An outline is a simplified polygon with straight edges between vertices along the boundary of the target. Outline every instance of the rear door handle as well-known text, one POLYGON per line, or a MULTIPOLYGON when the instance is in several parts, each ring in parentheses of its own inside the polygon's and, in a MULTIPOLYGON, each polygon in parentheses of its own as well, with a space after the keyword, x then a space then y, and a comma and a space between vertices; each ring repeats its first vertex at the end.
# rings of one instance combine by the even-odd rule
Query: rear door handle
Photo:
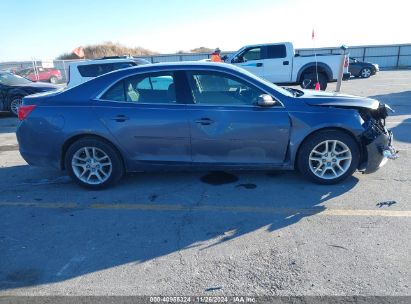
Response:
POLYGON ((258 63, 257 62, 256 67, 262 67, 263 65, 263 63, 258 63))
POLYGON ((289 65, 289 61, 283 61, 283 65, 289 65))
POLYGON ((202 125, 209 125, 215 122, 212 119, 208 118, 202 118, 195 121, 195 122, 202 125))
POLYGON ((127 116, 120 114, 110 120, 112 120, 118 122, 123 122, 129 119, 127 116))

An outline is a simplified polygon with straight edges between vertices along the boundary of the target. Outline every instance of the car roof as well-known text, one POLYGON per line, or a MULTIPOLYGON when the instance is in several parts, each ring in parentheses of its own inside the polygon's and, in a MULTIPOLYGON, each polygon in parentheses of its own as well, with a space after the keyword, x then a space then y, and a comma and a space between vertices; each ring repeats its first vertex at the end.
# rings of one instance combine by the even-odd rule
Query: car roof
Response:
POLYGON ((256 47, 269 46, 276 45, 291 44, 291 42, 277 42, 273 43, 269 43, 253 44, 247 45, 241 48, 242 49, 252 47, 256 47))
POLYGON ((138 70, 142 69, 149 70, 157 70, 170 69, 177 68, 175 69, 192 68, 220 68, 233 70, 238 71, 243 70, 234 65, 225 63, 217 62, 195 61, 184 61, 182 62, 167 62, 159 63, 148 65, 143 65, 127 68, 121 70, 134 70, 132 69, 138 70))
POLYGON ((101 78, 105 76, 110 77, 116 74, 119 75, 126 76, 135 72, 158 72, 170 70, 183 70, 187 69, 192 70, 198 69, 227 71, 228 70, 238 72, 244 72, 244 69, 238 67, 234 65, 225 63, 217 62, 191 61, 185 61, 181 62, 168 62, 152 64, 140 65, 121 69, 112 71, 104 74, 95 78, 101 78))

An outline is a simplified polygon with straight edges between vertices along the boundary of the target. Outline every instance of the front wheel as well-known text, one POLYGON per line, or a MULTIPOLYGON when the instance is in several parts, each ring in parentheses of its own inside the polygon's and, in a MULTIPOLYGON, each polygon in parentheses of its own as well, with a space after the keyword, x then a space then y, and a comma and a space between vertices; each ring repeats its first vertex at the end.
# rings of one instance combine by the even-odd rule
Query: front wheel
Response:
POLYGON ((82 186, 87 188, 96 190, 105 188, 117 182, 122 176, 124 172, 124 169, 120 155, 117 152, 111 145, 102 140, 95 138, 83 138, 74 143, 68 148, 65 159, 65 167, 72 179, 82 186))
POLYGON ((357 142, 349 135, 341 131, 333 130, 323 130, 311 136, 303 143, 298 156, 298 167, 302 174, 313 182, 321 184, 336 184, 352 175, 358 167, 359 161, 359 150, 357 142))

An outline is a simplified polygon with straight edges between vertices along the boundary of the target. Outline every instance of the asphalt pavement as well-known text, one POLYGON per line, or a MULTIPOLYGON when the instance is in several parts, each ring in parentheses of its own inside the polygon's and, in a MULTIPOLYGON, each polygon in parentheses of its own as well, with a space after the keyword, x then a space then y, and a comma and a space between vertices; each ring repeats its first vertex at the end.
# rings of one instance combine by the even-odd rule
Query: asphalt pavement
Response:
MULTIPOLYGON (((88 191, 80 188, 61 172, 28 166, 20 156, 14 132, 18 119, 0 113, 0 295, 208 295, 375 295, 388 296, 411 295, 411 242, 411 71, 383 71, 368 79, 353 79, 342 84, 342 92, 373 97, 391 105, 397 112, 386 120, 394 135, 396 148, 400 151, 400 157, 370 176, 358 173, 341 184, 330 186, 314 185, 295 172, 240 172, 222 173, 198 172, 130 174, 115 187, 104 191, 88 191)), ((328 90, 332 91, 336 84, 330 84, 328 90)))

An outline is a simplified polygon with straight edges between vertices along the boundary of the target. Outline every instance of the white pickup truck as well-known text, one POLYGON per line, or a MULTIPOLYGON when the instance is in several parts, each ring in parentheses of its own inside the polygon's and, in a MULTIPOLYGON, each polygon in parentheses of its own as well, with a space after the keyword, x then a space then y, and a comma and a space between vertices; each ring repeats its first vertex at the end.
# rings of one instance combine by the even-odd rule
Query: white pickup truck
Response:
MULTIPOLYGON (((341 55, 336 54, 328 55, 315 55, 301 56, 295 53, 292 43, 288 42, 282 42, 283 43, 261 44, 245 46, 230 56, 224 56, 223 59, 226 63, 237 65, 249 71, 274 83, 291 84, 299 83, 304 88, 314 88, 317 81, 317 72, 321 90, 325 90, 328 82, 336 81, 341 62, 341 55)), ((344 79, 348 76, 344 74, 344 79)))

